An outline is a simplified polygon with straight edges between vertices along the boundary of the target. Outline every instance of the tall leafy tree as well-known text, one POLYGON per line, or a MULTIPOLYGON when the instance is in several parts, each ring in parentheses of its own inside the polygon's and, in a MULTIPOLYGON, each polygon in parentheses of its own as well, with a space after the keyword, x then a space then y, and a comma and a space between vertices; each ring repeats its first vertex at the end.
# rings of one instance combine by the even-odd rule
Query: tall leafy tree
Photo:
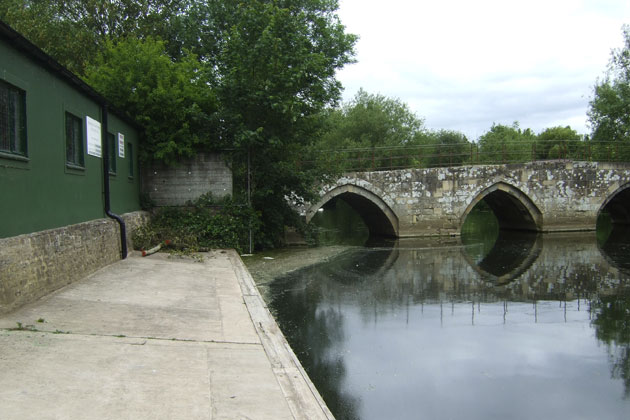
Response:
POLYGON ((85 65, 98 51, 96 35, 83 27, 79 23, 61 19, 57 1, 50 2, 31 0, 0 0, 0 19, 8 24, 69 69, 78 74, 82 74, 85 65))
POLYGON ((582 136, 569 126, 559 126, 546 129, 538 135, 535 144, 535 159, 583 158, 580 153, 584 151, 581 145, 582 136))
POLYGON ((337 163, 335 157, 340 157, 339 170, 419 166, 442 166, 457 165, 467 161, 470 155, 470 144, 462 133, 450 130, 431 131, 424 127, 424 120, 411 111, 406 104, 397 99, 377 94, 371 94, 361 89, 352 100, 335 109, 328 110, 326 132, 317 146, 333 165, 337 163), (336 151, 332 156, 330 151, 336 151))
POLYGON ((406 104, 397 99, 378 94, 372 94, 361 89, 352 100, 337 108, 326 110, 326 130, 318 145, 321 160, 327 160, 329 166, 341 170, 350 170, 395 167, 417 164, 418 153, 407 148, 419 143, 429 136, 424 126, 423 120, 410 110, 406 104))
POLYGON ((182 51, 183 41, 178 38, 178 33, 183 31, 186 12, 198 0, 51 0, 47 1, 35 0, 0 0, 0 18, 20 32, 45 51, 77 74, 82 75, 86 67, 105 46, 106 41, 133 36, 138 38, 155 37, 168 41, 167 46, 171 55, 179 57, 182 51))
POLYGON ((216 119, 218 105, 214 92, 207 84, 210 78, 206 72, 206 67, 191 54, 186 54, 178 61, 173 61, 166 52, 164 42, 150 37, 143 40, 131 37, 115 41, 105 41, 103 49, 86 69, 86 80, 119 108, 124 110, 142 126, 145 132, 140 157, 144 162, 157 161, 174 164, 183 157, 189 157, 202 150, 216 149, 218 132, 216 119))
POLYGON ((532 159, 532 146, 536 140, 536 136, 531 129, 521 129, 518 122, 514 122, 512 126, 508 126, 500 124, 493 124, 490 130, 479 138, 479 160, 483 162, 496 163, 523 162, 532 159))
POLYGON ((371 94, 361 89, 352 100, 344 104, 341 108, 331 111, 328 116, 330 125, 329 130, 322 140, 321 145, 324 149, 363 148, 413 145, 421 134, 425 134, 424 121, 413 113, 406 104, 397 99, 388 97, 378 94, 371 94))
POLYGON ((422 162, 424 167, 438 167, 455 166, 460 165, 470 160, 471 154, 471 144, 463 133, 451 130, 440 130, 429 134, 427 144, 431 146, 426 148, 427 152, 425 157, 422 162))
POLYGON ((594 96, 590 103, 588 114, 589 120, 592 126, 592 139, 596 141, 612 141, 617 142, 630 141, 630 25, 623 25, 624 44, 622 48, 613 50, 608 70, 604 79, 596 84, 594 88, 594 96))
POLYGON ((250 166, 253 205, 260 213, 264 223, 263 235, 260 239, 267 245, 277 242, 277 234, 285 225, 296 222, 285 197, 298 196, 307 199, 313 196, 312 186, 319 172, 303 170, 297 165, 303 154, 315 140, 321 128, 322 111, 327 107, 336 104, 342 87, 335 77, 336 71, 353 60, 353 48, 356 37, 346 33, 335 12, 338 6, 337 0, 251 0, 226 2, 232 7, 231 25, 221 37, 222 43, 219 50, 217 94, 221 105, 220 112, 224 130, 223 136, 234 149, 236 175, 244 175, 246 171, 243 164, 249 160, 250 166))

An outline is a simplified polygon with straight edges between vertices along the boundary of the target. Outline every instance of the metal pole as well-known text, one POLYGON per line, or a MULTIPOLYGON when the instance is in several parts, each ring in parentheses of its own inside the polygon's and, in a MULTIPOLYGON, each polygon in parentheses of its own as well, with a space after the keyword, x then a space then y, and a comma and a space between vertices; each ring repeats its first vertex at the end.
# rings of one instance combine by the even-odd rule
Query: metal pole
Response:
POLYGON ((536 160, 536 145, 534 142, 532 145, 532 153, 531 160, 534 161, 536 160))
MULTIPOLYGON (((248 205, 251 210, 251 206, 252 208, 251 199, 251 149, 248 145, 247 158, 247 187, 248 205)), ((249 253, 252 254, 253 252, 252 240, 252 236, 251 219, 249 221, 249 253)))

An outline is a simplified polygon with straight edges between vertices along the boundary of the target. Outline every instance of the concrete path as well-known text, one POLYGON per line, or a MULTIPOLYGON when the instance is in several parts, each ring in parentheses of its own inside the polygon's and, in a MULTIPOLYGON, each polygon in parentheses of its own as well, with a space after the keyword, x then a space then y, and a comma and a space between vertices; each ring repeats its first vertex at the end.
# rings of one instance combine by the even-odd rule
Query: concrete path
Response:
POLYGON ((47 419, 187 419, 329 419, 333 418, 292 352, 267 309, 240 258, 234 251, 215 251, 204 255, 203 262, 174 258, 159 254, 144 258, 134 256, 109 266, 86 278, 17 311, 0 317, 0 420, 47 419))

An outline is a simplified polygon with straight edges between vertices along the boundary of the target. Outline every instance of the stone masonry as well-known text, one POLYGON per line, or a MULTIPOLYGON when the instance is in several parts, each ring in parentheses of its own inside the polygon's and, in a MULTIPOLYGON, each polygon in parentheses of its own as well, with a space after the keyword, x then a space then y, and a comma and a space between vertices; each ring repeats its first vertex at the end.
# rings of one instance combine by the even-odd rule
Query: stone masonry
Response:
MULTIPOLYGON (((119 223, 111 219, 98 219, 65 227, 0 239, 0 314, 8 312, 88 275, 107 265, 120 260, 121 254, 119 223)), ((127 227, 128 248, 133 249, 130 240, 135 229, 148 221, 148 212, 134 212, 122 215, 127 227)))
MULTIPOLYGON (((616 196, 630 187, 630 164, 562 161, 543 161, 521 164, 495 165, 347 173, 335 182, 322 188, 320 201, 306 206, 303 213, 309 222, 317 210, 336 197, 345 199, 369 220, 380 218, 380 226, 369 227, 377 232, 400 237, 447 235, 458 235, 466 216, 479 201, 486 199, 504 227, 547 232, 594 230, 599 212, 616 196)), ((624 203, 622 213, 630 214, 624 203)))

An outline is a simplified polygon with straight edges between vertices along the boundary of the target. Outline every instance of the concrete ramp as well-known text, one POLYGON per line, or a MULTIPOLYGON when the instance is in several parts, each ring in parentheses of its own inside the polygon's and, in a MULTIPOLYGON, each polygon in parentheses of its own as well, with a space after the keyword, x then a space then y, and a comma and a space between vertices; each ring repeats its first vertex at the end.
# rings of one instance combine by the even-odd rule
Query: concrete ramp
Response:
POLYGON ((86 278, 17 311, 0 317, 0 419, 333 419, 332 415, 308 378, 273 320, 238 255, 233 251, 215 251, 203 255, 203 262, 168 257, 160 254, 145 258, 133 257, 111 265, 86 278))

